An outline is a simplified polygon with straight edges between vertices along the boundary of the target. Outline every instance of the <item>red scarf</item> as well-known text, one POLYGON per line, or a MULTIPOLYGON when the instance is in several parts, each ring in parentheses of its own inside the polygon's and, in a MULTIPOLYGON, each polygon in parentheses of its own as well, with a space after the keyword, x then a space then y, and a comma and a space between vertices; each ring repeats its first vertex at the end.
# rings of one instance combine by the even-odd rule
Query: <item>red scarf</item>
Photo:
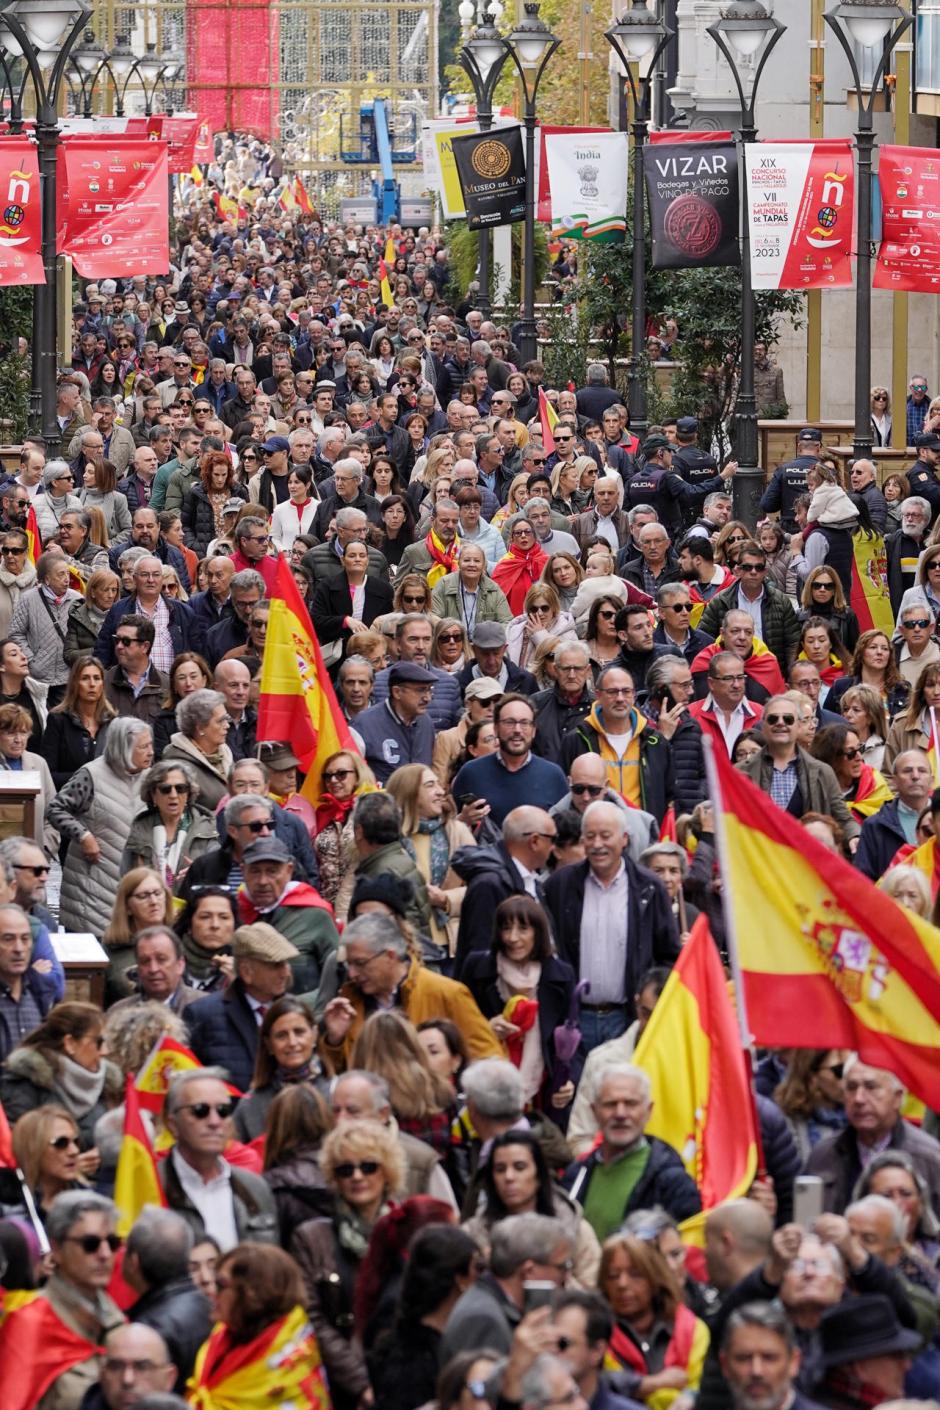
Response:
POLYGON ((344 800, 337 799, 331 794, 325 791, 316 807, 316 829, 318 834, 333 822, 338 821, 343 824, 357 801, 354 795, 344 800))
MULTIPOLYGON (((664 1367, 678 1366, 683 1369, 687 1368, 692 1349, 696 1326, 696 1316, 683 1304, 679 1304, 675 1313, 673 1334, 668 1344, 664 1360, 664 1367)), ((616 1322, 608 1346, 608 1353, 622 1366, 636 1371, 641 1375, 649 1374, 649 1370, 641 1348, 616 1322)))
POLYGON ((456 536, 449 546, 445 546, 432 529, 427 534, 424 543, 426 549, 435 565, 433 569, 429 571, 428 580, 432 586, 444 576, 456 570, 460 545, 459 540, 456 536))
POLYGON ((539 578, 547 561, 547 555, 538 543, 526 552, 513 543, 506 555, 492 569, 491 578, 501 589, 507 598, 512 613, 515 617, 523 613, 525 596, 529 589, 539 578))

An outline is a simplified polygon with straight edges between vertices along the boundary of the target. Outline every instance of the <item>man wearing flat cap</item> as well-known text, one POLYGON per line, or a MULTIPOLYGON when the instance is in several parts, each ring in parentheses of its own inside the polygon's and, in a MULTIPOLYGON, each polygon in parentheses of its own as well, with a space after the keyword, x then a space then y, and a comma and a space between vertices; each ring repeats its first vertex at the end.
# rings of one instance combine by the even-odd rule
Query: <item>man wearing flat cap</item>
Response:
POLYGON ((259 922, 237 928, 232 939, 236 977, 228 987, 188 1006, 187 1017, 192 1049, 204 1066, 219 1065, 227 1070, 233 1083, 244 1093, 251 1084, 257 1052, 260 1026, 269 1006, 291 989, 293 978, 291 962, 299 958, 298 949, 269 924, 259 922))
POLYGON ((294 990, 300 994, 317 989, 325 960, 338 947, 339 937, 333 919, 333 908, 312 885, 294 879, 294 862, 290 850, 278 837, 269 835, 260 837, 244 850, 242 861, 244 884, 237 893, 238 916, 243 924, 251 926, 257 921, 264 921, 295 947, 298 956, 293 968, 294 990))
POLYGON ((388 698, 360 713, 356 718, 356 730, 363 741, 366 760, 379 784, 383 786, 394 771, 405 764, 416 763, 431 765, 435 740, 435 728, 427 713, 437 676, 417 661, 397 661, 388 671, 388 698))

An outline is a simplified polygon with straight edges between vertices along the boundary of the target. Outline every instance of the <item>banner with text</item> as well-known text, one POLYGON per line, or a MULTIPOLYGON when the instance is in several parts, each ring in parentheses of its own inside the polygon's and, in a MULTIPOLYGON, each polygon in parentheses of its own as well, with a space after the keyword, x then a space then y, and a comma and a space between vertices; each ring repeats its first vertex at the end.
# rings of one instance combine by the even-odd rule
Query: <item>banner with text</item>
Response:
POLYGON ((758 289, 797 289, 851 287, 853 280, 851 255, 853 244, 854 170, 851 142, 841 140, 746 144, 745 169, 753 288, 758 289))
POLYGON ((40 181, 36 146, 30 138, 24 135, 0 137, 0 191, 3 203, 0 224, 0 285, 45 284, 45 278, 41 252, 41 214, 40 181))
POLYGON ((459 136, 452 139, 452 147, 465 205, 468 225, 472 230, 521 222, 525 217, 526 191, 526 172, 521 128, 517 125, 490 132, 459 136))
POLYGON ((607 127, 555 126, 539 123, 536 143, 537 165, 537 198, 536 217, 538 221, 547 225, 551 224, 552 216, 551 195, 548 172, 548 164, 545 147, 546 139, 550 136, 566 133, 570 136, 610 132, 607 127))
POLYGON ((874 271, 873 286, 903 291, 940 292, 940 151, 935 149, 886 145, 879 148, 879 182, 882 210, 882 238, 874 271))
POLYGON ((165 141, 83 137, 66 138, 59 146, 57 180, 57 252, 71 256, 78 274, 87 279, 165 273, 169 267, 168 218, 168 153, 165 141))
POLYGON ((740 263, 738 169, 735 145, 728 142, 698 142, 650 145, 644 148, 644 170, 649 202, 654 268, 692 268, 704 266, 735 266, 740 263))
POLYGON ((547 134, 544 140, 551 199, 551 238, 573 238, 609 243, 622 242, 625 237, 628 172, 628 136, 626 132, 602 131, 588 135, 565 132, 547 134))

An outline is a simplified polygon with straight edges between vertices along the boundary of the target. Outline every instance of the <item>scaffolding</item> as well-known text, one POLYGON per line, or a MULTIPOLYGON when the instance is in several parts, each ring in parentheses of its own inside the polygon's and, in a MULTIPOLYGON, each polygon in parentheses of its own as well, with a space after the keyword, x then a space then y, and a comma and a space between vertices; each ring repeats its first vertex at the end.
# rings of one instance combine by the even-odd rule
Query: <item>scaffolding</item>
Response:
MULTIPOLYGON (((405 187, 415 192, 424 188, 420 150, 414 150, 414 134, 438 109, 438 0, 270 0, 268 38, 275 57, 269 84, 274 140, 286 168, 300 173, 323 213, 334 214, 342 197, 365 194, 376 171, 343 161, 342 140, 358 127, 361 108, 378 97, 386 98, 393 160, 405 187), (407 145, 414 160, 400 161, 407 145)), ((184 62, 192 53, 192 17, 199 12, 191 0, 148 0, 134 7, 111 0, 95 0, 95 31, 105 48, 126 33, 139 53, 150 42, 161 52, 177 53, 184 62)), ((185 74, 173 83, 173 106, 187 107, 185 74)), ((244 88, 246 80, 240 75, 217 73, 216 84, 244 88)), ((106 95, 101 96, 101 110, 106 112, 106 95)))

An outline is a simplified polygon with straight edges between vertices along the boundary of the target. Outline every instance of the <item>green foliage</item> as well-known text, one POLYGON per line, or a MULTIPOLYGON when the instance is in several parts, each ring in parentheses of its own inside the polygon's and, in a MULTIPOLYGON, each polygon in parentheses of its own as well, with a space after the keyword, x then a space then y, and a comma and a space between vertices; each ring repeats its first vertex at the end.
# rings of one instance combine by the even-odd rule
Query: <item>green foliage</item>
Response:
POLYGON ((0 288, 0 354, 19 336, 30 338, 32 327, 33 290, 31 286, 14 285, 0 288))
MULTIPOLYGON (((479 253, 479 232, 469 229, 466 220, 456 220, 445 225, 444 236, 451 273, 450 293, 453 302, 459 302, 465 297, 470 284, 476 279, 479 253)), ((520 222, 512 226, 512 263, 509 302, 518 306, 521 297, 520 278, 524 225, 520 222)), ((537 300, 539 287, 548 274, 549 264, 546 228, 537 223, 535 229, 535 248, 536 264, 535 279, 537 300)), ((497 267, 494 262, 492 273, 492 284, 495 289, 497 282, 497 267)))
POLYGON ((576 304, 569 307, 555 302, 541 320, 548 324, 550 342, 539 350, 546 372, 546 385, 562 389, 571 381, 576 387, 584 384, 586 364, 597 357, 590 344, 591 324, 583 310, 576 304))
POLYGON ((30 379, 28 361, 10 351, 0 359, 0 441, 11 443, 20 442, 27 431, 30 379))

